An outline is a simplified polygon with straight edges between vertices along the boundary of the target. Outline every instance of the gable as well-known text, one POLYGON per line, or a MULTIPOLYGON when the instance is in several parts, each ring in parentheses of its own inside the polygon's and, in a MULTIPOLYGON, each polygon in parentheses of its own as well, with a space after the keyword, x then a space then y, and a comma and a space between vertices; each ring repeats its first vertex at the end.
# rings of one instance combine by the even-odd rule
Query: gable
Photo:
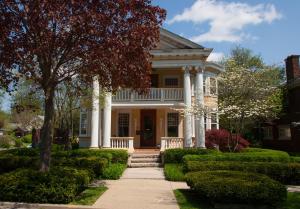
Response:
POLYGON ((189 40, 180 36, 165 29, 161 28, 160 31, 160 41, 157 48, 156 49, 179 49, 204 49, 204 47, 189 40))

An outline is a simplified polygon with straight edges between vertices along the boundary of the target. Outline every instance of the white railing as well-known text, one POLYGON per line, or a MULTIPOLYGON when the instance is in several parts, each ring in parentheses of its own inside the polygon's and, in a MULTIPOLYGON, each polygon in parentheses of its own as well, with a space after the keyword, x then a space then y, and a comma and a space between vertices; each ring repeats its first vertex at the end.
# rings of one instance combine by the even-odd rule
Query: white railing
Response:
POLYGON ((130 152, 133 152, 134 150, 133 143, 134 137, 111 137, 111 148, 118 149, 126 149, 130 152))
POLYGON ((167 149, 178 148, 183 148, 184 144, 184 139, 181 137, 161 137, 161 151, 163 151, 167 149))
POLYGON ((112 101, 115 102, 121 102, 148 101, 183 101, 183 88, 150 88, 149 92, 146 94, 140 94, 129 89, 124 89, 117 91, 117 93, 112 97, 112 101))

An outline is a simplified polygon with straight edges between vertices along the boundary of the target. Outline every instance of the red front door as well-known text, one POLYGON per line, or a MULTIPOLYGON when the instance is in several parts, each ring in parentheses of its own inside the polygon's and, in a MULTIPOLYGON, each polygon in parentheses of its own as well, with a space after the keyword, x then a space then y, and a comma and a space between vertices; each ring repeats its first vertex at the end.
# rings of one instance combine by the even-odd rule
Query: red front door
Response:
POLYGON ((141 110, 141 118, 140 122, 141 132, 141 147, 155 147, 156 143, 156 110, 141 110))

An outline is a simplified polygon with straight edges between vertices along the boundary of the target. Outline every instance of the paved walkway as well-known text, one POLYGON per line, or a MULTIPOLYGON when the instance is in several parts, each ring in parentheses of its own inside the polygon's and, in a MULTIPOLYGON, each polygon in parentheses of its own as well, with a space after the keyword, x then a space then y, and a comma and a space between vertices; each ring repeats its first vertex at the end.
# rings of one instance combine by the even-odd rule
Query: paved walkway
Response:
POLYGON ((187 188, 186 183, 180 182, 171 182, 164 180, 163 168, 127 168, 120 180, 112 181, 106 181, 106 185, 109 189, 99 198, 93 206, 98 208, 113 209, 153 209, 157 208, 162 209, 179 209, 174 195, 172 190, 179 188, 187 188))

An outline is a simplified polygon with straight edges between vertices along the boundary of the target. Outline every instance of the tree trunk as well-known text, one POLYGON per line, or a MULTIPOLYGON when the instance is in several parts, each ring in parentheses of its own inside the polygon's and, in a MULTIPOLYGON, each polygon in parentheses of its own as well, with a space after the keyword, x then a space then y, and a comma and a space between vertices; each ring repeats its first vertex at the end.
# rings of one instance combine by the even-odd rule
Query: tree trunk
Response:
POLYGON ((55 88, 51 87, 46 90, 45 91, 45 112, 44 123, 41 131, 40 158, 41 162, 40 167, 40 171, 45 172, 49 171, 50 166, 51 154, 51 148, 53 137, 54 107, 54 89, 55 88))

